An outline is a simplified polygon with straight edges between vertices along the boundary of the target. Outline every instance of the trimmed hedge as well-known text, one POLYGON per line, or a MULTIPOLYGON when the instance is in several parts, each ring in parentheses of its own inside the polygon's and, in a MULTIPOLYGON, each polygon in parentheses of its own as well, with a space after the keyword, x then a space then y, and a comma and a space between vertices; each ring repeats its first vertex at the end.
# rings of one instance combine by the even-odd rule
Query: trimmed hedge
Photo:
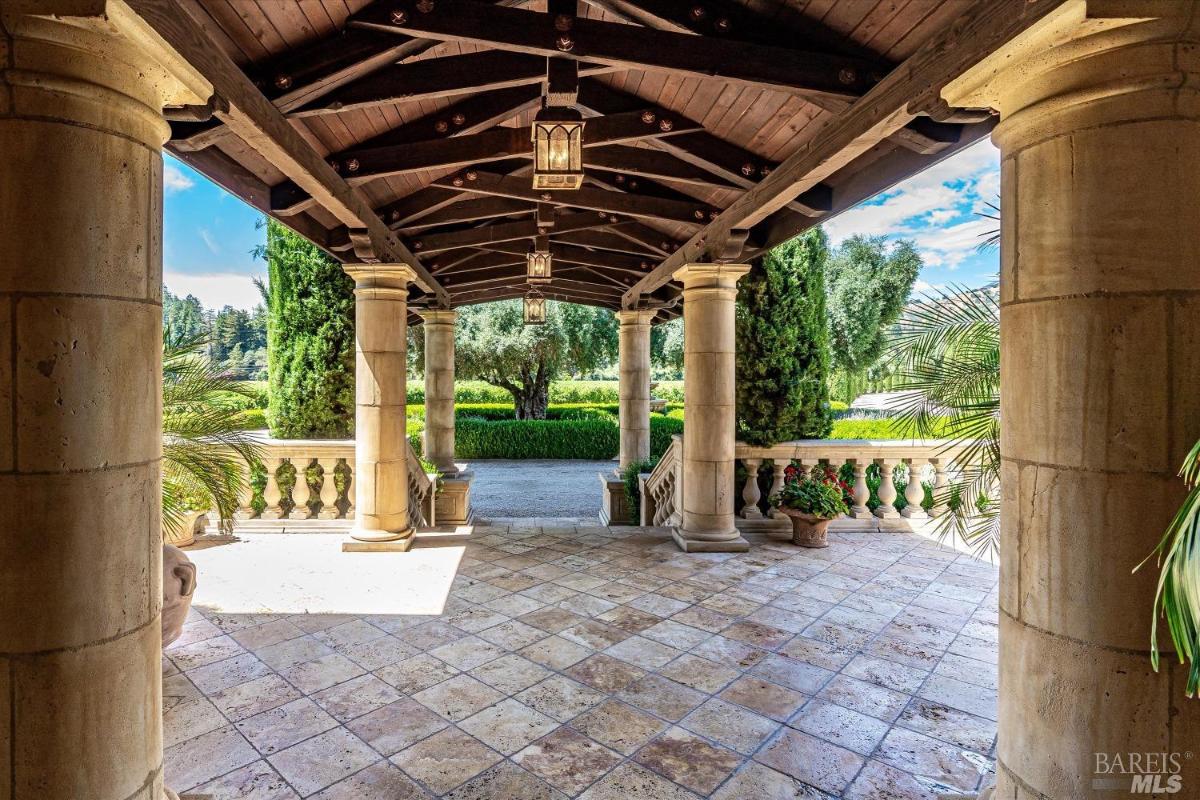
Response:
POLYGON ((672 443, 672 436, 683 433, 683 420, 657 414, 651 414, 650 421, 650 460, 656 464, 670 447, 672 443))
MULTIPOLYGON (((581 380, 552 381, 549 393, 550 404, 616 404, 619 399, 619 382, 615 380, 585 381, 581 380)), ((470 381, 464 380, 455 382, 455 399, 457 404, 503 404, 511 406, 514 400, 509 392, 481 381, 470 381)), ((655 397, 681 403, 683 399, 683 381, 663 381, 658 383, 653 393, 655 397)), ((406 394, 409 405, 421 405, 425 401, 423 380, 412 378, 407 383, 406 394)))
POLYGON ((601 460, 612 458, 619 449, 619 428, 609 420, 521 420, 491 421, 460 417, 456 422, 456 456, 465 459, 499 458, 504 459, 578 459, 601 460))
MULTIPOLYGON (((615 404, 590 404, 582 403, 574 404, 565 403, 551 405, 547 410, 547 420, 572 419, 616 419, 619 412, 619 406, 615 404)), ((471 417, 493 421, 504 421, 515 420, 514 404, 510 403, 456 403, 455 410, 456 419, 471 417)), ((425 405, 408 405, 406 414, 410 418, 423 418, 425 413, 425 405)))

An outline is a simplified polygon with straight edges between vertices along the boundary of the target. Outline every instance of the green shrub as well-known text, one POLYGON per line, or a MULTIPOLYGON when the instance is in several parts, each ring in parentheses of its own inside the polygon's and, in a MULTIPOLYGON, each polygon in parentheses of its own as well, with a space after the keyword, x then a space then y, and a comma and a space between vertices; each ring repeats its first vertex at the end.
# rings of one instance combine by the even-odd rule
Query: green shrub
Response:
MULTIPOLYGON (((829 439, 865 439, 888 440, 920 438, 911 424, 905 424, 893 418, 882 418, 878 419, 843 419, 835 420, 829 439)), ((936 422, 935 436, 944 435, 947 420, 943 418, 936 422)))
POLYGON ((549 394, 549 400, 551 404, 573 403, 617 403, 619 399, 619 381, 589 381, 579 380, 577 381, 556 381, 551 384, 549 394))
POLYGON ((652 414, 650 418, 650 459, 655 465, 672 445, 672 436, 683 433, 683 420, 664 416, 657 414, 652 414))
POLYGON ((267 428, 266 413, 264 409, 258 408, 247 409, 240 412, 240 420, 239 425, 242 430, 261 430, 267 428))
POLYGON ((683 408, 675 408, 677 409, 672 409, 665 412, 664 416, 673 419, 683 420, 685 412, 683 408))
POLYGON ((644 472, 651 472, 656 463, 648 459, 630 463, 622 472, 622 480, 631 524, 636 525, 640 524, 640 486, 639 475, 644 472))
POLYGON ((849 406, 847 403, 839 401, 830 401, 829 405, 832 412, 844 412, 849 410, 849 406))
MULTIPOLYGON (((547 419, 618 419, 619 404, 563 403, 549 406, 547 410, 547 419)), ((470 417, 495 421, 515 420, 515 409, 512 403, 457 403, 455 407, 456 419, 470 417)), ((424 418, 425 406, 418 404, 408 404, 405 414, 410 418, 424 418)))
POLYGON ((684 401, 684 386, 683 381, 659 381, 652 391, 652 396, 661 399, 667 400, 669 404, 682 404, 684 401))
POLYGON ((424 428, 424 424, 423 420, 418 420, 408 419, 406 425, 406 434, 416 453, 423 454, 423 444, 422 437, 424 428))
POLYGON ((504 459, 576 459, 605 460, 615 456, 619 448, 619 433, 617 425, 605 420, 519 420, 491 421, 472 418, 459 418, 456 422, 456 455, 465 459, 499 458, 504 459))

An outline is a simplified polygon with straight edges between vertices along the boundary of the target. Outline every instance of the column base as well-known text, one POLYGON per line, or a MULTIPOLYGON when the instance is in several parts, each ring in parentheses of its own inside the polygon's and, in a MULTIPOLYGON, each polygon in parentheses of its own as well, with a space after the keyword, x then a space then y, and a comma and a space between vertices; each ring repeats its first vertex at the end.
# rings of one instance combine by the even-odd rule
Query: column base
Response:
POLYGON ((686 532, 679 528, 673 528, 671 532, 672 538, 680 549, 685 552, 746 552, 750 549, 749 542, 739 534, 735 534, 732 538, 715 540, 689 538, 686 532))
POLYGON ((414 536, 414 530, 410 528, 404 531, 397 532, 374 530, 351 530, 350 538, 342 543, 342 552, 406 552, 412 547, 414 536))
POLYGON ((764 516, 757 505, 746 505, 741 512, 741 518, 748 520, 760 520, 764 518, 764 516))
POLYGON ((854 519, 870 519, 874 517, 874 515, 866 506, 859 508, 852 508, 847 517, 854 519))
POLYGON ((928 513, 920 506, 907 505, 900 513, 903 518, 910 519, 928 519, 929 517, 928 513))
POLYGON ((888 507, 886 508, 881 506, 874 511, 874 516, 883 519, 897 519, 901 518, 900 513, 893 507, 888 507))

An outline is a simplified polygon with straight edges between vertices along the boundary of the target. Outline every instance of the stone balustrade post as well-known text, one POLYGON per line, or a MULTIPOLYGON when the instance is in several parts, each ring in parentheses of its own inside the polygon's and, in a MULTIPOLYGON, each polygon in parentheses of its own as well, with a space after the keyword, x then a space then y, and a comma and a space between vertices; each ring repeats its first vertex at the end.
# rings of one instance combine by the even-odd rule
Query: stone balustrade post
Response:
POLYGON ((938 517, 949 511, 949 507, 946 501, 945 494, 948 484, 948 478, 946 468, 946 460, 942 458, 934 458, 929 460, 934 468, 933 496, 935 502, 928 512, 931 517, 938 517))
POLYGON ((277 473, 282 464, 282 458, 268 457, 263 459, 266 476, 266 481, 263 493, 263 498, 265 506, 259 518, 266 520, 276 520, 281 518, 283 513, 280 505, 282 498, 282 492, 278 482, 277 473))
POLYGON ((455 327, 457 312, 446 309, 428 309, 420 312, 423 322, 425 346, 425 426, 423 435, 424 457, 438 467, 443 474, 452 475, 457 472, 455 460, 455 327))
POLYGON ((255 512, 252 506, 254 494, 252 483, 252 474, 250 466, 244 462, 240 465, 242 484, 238 492, 238 507, 234 515, 235 520, 248 520, 254 517, 255 512))
POLYGON ((853 488, 854 503, 850 510, 849 517, 856 519, 862 519, 871 518, 873 515, 868 506, 870 491, 866 479, 866 471, 868 464, 868 460, 860 457, 853 460, 853 475, 854 479, 853 488))
POLYGON ((876 493, 881 504, 874 511, 875 516, 884 519, 896 519, 901 516, 894 506, 894 502, 898 496, 894 481, 894 468, 896 464, 895 459, 877 459, 877 463, 880 465, 881 481, 876 493))
POLYGON ((406 429, 406 352, 408 283, 415 277, 411 267, 401 264, 357 264, 344 267, 355 281, 356 412, 354 485, 355 489, 355 521, 350 540, 342 546, 348 550, 406 550, 411 548, 413 529, 409 513, 408 445, 406 429))
POLYGON ((992 135, 1001 155, 1000 331, 1002 437, 997 798, 1096 798, 1097 754, 1172 753, 1184 795, 1200 789, 1200 758, 1186 757, 1200 739, 1200 704, 1184 696, 1187 671, 1164 634, 1160 667, 1151 668, 1148 641, 1159 572, 1154 561, 1132 571, 1154 548, 1186 495, 1176 471, 1200 433, 1200 224, 1200 123, 1196 88, 1200 83, 1200 28, 1193 3, 1134 4, 1124 12, 1090 2, 1066 5, 941 92, 951 106, 998 108, 1001 118, 992 135))
POLYGON ((318 518, 326 520, 336 519, 339 513, 337 506, 338 492, 336 484, 335 472, 337 464, 337 459, 329 458, 321 458, 317 460, 321 471, 321 487, 319 495, 322 507, 318 513, 318 518))
POLYGON ((747 473, 742 493, 744 504, 742 511, 742 517, 746 519, 762 519, 763 517, 758 505, 762 495, 758 483, 758 471, 763 459, 752 459, 748 458, 741 461, 747 473))
MULTIPOLYGON (((776 458, 772 460, 772 484, 769 492, 768 497, 774 497, 782 491, 785 481, 785 471, 790 462, 786 459, 780 458, 776 458)), ((768 515, 773 519, 786 519, 786 515, 779 511, 778 508, 772 507, 768 515)))
POLYGON ((908 465, 909 475, 904 494, 906 502, 905 508, 901 512, 902 517, 910 519, 927 519, 928 515, 921 505, 924 499, 924 488, 922 483, 920 459, 905 459, 908 465))
POLYGON ((673 533, 674 540, 685 551, 738 552, 750 548, 734 526, 735 422, 735 357, 736 335, 735 317, 736 281, 750 270, 748 265, 713 263, 687 264, 673 275, 683 286, 685 353, 685 405, 687 421, 684 428, 681 525, 673 533))
POLYGON ((163 145, 170 133, 162 107, 205 105, 213 86, 176 56, 124 3, 4 2, 0 3, 0 289, 0 796, 7 800, 160 800, 163 796, 162 659, 163 540, 161 527, 162 261, 163 145))
POLYGON ((619 416, 620 436, 618 473, 631 464, 649 459, 650 453, 650 331, 656 310, 622 310, 615 312, 619 325, 619 416))
POLYGON ((289 514, 289 519, 295 519, 299 520, 308 519, 313 516, 308 504, 311 500, 312 493, 306 475, 310 460, 303 458, 292 458, 291 461, 295 470, 295 483, 292 489, 293 508, 289 514))

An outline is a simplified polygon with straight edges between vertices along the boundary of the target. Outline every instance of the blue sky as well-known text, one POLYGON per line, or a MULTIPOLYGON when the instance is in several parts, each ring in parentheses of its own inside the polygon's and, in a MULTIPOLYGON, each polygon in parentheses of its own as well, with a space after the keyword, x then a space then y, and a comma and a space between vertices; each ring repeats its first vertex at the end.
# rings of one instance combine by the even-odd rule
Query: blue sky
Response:
MULTIPOLYGON (((987 210, 985 202, 999 202, 999 158, 997 149, 986 139, 826 223, 826 229, 834 245, 855 234, 882 235, 892 239, 913 239, 926 262, 915 290, 923 293, 956 284, 973 287, 992 282, 998 273, 998 253, 980 253, 977 248, 983 234, 997 224, 976 214, 987 210)), ((259 303, 259 295, 251 279, 265 276, 265 263, 252 257, 251 250, 265 239, 265 231, 256 227, 262 215, 178 161, 166 155, 165 171, 164 282, 177 295, 195 294, 207 307, 219 308, 227 304, 248 309, 259 303)))

